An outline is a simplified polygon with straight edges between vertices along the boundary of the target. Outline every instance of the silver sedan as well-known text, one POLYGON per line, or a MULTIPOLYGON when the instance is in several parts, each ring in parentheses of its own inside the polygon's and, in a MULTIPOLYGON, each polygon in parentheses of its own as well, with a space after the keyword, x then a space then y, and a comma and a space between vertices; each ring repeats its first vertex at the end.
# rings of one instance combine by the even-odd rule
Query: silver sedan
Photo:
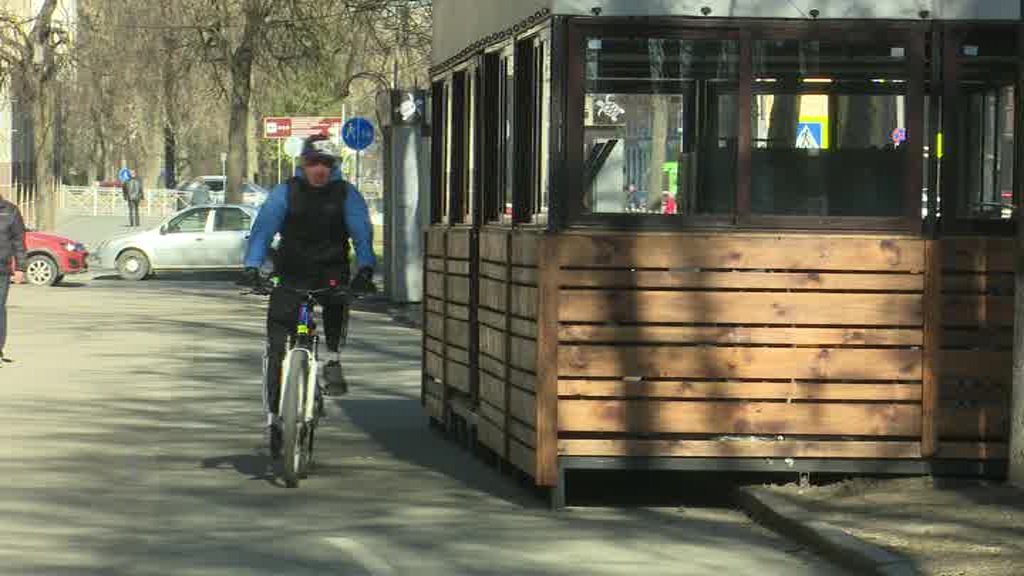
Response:
POLYGON ((98 268, 115 269, 122 278, 135 281, 145 279, 153 272, 167 270, 241 270, 251 227, 259 210, 253 206, 220 204, 190 207, 175 214, 164 221, 159 227, 149 230, 115 237, 100 244, 94 253, 98 268))

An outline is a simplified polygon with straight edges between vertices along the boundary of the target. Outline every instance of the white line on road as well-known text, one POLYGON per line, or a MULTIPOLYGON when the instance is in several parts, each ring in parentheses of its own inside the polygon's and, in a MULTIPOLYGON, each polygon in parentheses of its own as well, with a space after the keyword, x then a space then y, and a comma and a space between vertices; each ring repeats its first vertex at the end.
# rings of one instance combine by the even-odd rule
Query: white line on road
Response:
POLYGON ((397 574, 392 567, 382 558, 373 552, 363 544, 351 538, 336 537, 326 538, 327 542, 341 549, 345 552, 372 576, 391 576, 397 574))

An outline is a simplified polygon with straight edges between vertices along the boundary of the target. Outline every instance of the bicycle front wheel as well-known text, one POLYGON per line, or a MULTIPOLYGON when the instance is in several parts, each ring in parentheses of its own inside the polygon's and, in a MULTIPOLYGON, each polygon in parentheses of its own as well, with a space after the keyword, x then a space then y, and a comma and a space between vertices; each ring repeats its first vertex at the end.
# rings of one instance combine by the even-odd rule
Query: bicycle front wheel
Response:
POLYGON ((294 350, 291 355, 284 387, 281 408, 283 476, 287 486, 291 488, 296 487, 305 468, 308 453, 304 439, 304 396, 308 379, 309 361, 308 351, 294 350))

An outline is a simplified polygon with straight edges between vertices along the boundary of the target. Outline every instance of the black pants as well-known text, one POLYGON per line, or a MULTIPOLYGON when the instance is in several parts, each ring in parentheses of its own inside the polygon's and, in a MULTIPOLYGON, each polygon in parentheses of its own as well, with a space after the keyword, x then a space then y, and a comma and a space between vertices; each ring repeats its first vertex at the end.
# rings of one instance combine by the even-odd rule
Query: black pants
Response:
POLYGON ((8 297, 8 293, 11 280, 11 275, 5 272, 0 272, 0 353, 2 353, 6 343, 7 327, 7 309, 6 305, 8 297))
POLYGON ((139 206, 140 202, 137 200, 128 200, 127 203, 128 210, 129 226, 136 227, 140 225, 139 212, 139 206))
MULTIPOLYGON (((288 337, 294 335, 298 321, 299 309, 304 297, 293 292, 278 288, 272 292, 268 309, 267 322, 267 333, 268 337, 266 355, 264 400, 268 411, 277 415, 282 371, 281 367, 285 356, 288 337)), ((322 311, 327 348, 331 352, 338 352, 346 342, 349 311, 346 298, 342 296, 324 296, 317 299, 322 311)))

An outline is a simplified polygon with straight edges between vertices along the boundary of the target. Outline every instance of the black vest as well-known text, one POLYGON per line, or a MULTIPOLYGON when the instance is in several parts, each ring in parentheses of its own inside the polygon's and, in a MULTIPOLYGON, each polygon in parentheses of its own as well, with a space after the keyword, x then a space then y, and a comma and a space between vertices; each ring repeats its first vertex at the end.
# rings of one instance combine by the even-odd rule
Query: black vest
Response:
POLYGON ((315 189, 299 178, 289 180, 288 209, 281 231, 281 240, 276 261, 276 271, 286 283, 300 284, 304 287, 324 287, 331 279, 347 284, 349 275, 349 237, 345 221, 345 208, 347 187, 343 181, 333 181, 323 188, 315 189))

